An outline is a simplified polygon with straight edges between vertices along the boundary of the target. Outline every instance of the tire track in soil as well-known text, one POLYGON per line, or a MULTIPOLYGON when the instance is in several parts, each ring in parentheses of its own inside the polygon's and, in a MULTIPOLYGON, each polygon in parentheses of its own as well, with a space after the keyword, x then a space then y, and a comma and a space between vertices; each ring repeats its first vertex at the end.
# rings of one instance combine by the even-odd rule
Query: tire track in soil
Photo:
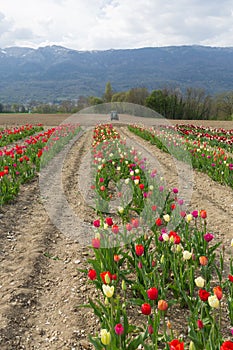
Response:
POLYGON ((1 311, 1 321, 0 340, 1 349, 25 349, 21 345, 25 330, 30 326, 27 321, 30 313, 38 302, 40 291, 40 287, 47 264, 47 260, 42 253, 50 246, 55 234, 53 226, 43 212, 43 208, 39 203, 39 193, 36 179, 32 183, 25 185, 21 192, 19 197, 10 205, 4 206, 1 221, 1 299, 0 303, 1 311), (7 242, 7 237, 11 238, 7 242))
MULTIPOLYGON (((0 289, 1 295, 0 308, 1 312, 0 321, 0 350, 43 349, 92 349, 87 340, 86 330, 90 333, 96 329, 96 320, 91 312, 77 307, 81 304, 86 303, 90 294, 94 295, 93 286, 86 285, 86 277, 77 268, 83 269, 87 267, 86 261, 88 254, 87 249, 76 242, 60 233, 51 222, 41 201, 38 180, 38 179, 23 187, 19 196, 12 204, 4 206, 0 217, 1 223, 0 247, 1 275, 0 289)), ((77 186, 76 180, 82 156, 90 147, 90 132, 83 135, 73 146, 64 165, 63 178, 66 195, 77 211, 83 210, 85 203, 77 204, 81 197, 75 193, 77 186)), ((86 221, 92 222, 93 211, 84 212, 86 221)))
MULTIPOLYGON (((191 200, 189 205, 190 211, 197 209, 197 210, 206 209, 207 211, 207 228, 212 231, 217 239, 223 241, 228 256, 232 255, 230 244, 232 238, 233 226, 233 191, 230 187, 222 185, 214 181, 206 174, 193 170, 194 177, 193 182, 193 188, 191 200)), ((163 171, 163 175, 165 178, 169 188, 179 187, 177 183, 178 177, 181 177, 184 182, 189 180, 185 177, 185 173, 177 175, 174 169, 176 169, 174 159, 171 155, 164 153, 155 146, 137 136, 129 131, 126 126, 119 130, 127 137, 134 141, 137 149, 137 145, 142 146, 147 149, 149 153, 157 159, 159 163, 165 171, 163 171)), ((182 198, 182 193, 180 193, 180 197, 182 198)))

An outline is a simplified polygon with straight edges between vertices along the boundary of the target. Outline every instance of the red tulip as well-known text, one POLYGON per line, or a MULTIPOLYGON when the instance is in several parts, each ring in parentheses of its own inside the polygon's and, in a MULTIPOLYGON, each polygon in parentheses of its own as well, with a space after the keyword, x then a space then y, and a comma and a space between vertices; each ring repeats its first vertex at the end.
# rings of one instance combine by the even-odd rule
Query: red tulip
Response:
POLYGON ((139 224, 139 220, 137 218, 133 218, 131 221, 132 225, 134 228, 138 228, 139 224))
POLYGON ((100 227, 100 220, 94 220, 93 222, 93 226, 96 227, 100 227))
POLYGON ((162 219, 161 218, 157 218, 155 222, 156 226, 161 226, 162 224, 162 219))
POLYGON ((231 341, 227 341, 225 342, 221 345, 220 350, 233 350, 233 342, 231 341))
POLYGON ((202 301, 207 301, 209 296, 210 296, 210 293, 203 289, 200 289, 199 292, 199 296, 202 301))
POLYGON ((202 329, 204 326, 203 322, 201 320, 197 320, 197 325, 199 329, 202 329))
POLYGON ((112 226, 112 232, 116 234, 119 233, 119 229, 118 224, 117 226, 116 224, 112 226))
POLYGON ((184 350, 184 342, 181 342, 177 339, 176 339, 172 340, 172 341, 168 343, 170 347, 170 350, 184 350))
POLYGON ((141 244, 139 244, 135 246, 135 251, 137 256, 139 256, 143 255, 144 251, 144 246, 141 244))
POLYGON ((150 315, 151 311, 151 307, 150 304, 146 303, 144 303, 143 305, 142 303, 141 310, 142 314, 146 315, 150 315))
POLYGON ((154 333, 154 330, 152 325, 149 325, 148 328, 148 332, 150 335, 154 333))
POLYGON ((206 219, 207 218, 207 214, 206 210, 200 210, 200 215, 202 219, 206 219))
POLYGON ((233 275, 228 275, 228 280, 231 282, 233 282, 233 275))
POLYGON ((148 299, 149 298, 151 300, 156 300, 158 297, 158 289, 154 287, 153 287, 147 290, 148 299))
POLYGON ((113 225, 113 221, 111 217, 107 217, 105 220, 105 221, 108 226, 112 226, 113 225))
POLYGON ((131 231, 133 227, 132 226, 130 223, 127 223, 126 226, 127 231, 131 231))
POLYGON ((90 269, 88 272, 88 276, 91 280, 95 280, 97 276, 97 274, 95 270, 94 269, 90 269))
POLYGON ((105 272, 100 273, 100 276, 104 284, 108 284, 110 283, 112 279, 112 275, 109 271, 105 271, 105 272))

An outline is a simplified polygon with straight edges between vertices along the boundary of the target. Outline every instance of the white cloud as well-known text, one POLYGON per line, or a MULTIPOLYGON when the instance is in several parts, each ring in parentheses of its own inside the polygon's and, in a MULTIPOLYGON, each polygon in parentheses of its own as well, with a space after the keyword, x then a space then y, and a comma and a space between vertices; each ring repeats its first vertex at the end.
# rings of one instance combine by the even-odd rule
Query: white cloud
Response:
POLYGON ((77 49, 94 49, 127 48, 150 46, 159 46, 193 44, 199 44, 215 46, 233 46, 233 6, 231 0, 223 0, 220 5, 218 0, 179 0, 175 1, 171 0, 166 1, 158 0, 90 0, 86 1, 80 0, 22 0, 18 3, 14 0, 2 0, 0 18, 0 47, 16 45, 36 47, 48 44, 55 44, 77 49))

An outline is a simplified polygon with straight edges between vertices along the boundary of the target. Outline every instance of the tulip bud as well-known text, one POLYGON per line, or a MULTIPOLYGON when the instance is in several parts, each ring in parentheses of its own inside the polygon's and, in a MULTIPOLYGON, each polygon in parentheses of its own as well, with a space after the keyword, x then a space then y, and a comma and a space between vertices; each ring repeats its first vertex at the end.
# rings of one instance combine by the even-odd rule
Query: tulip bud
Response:
POLYGON ((120 256, 116 254, 114 256, 114 260, 115 262, 119 262, 120 258, 120 256))
POLYGON ((95 238, 98 239, 102 238, 101 237, 99 232, 96 232, 95 234, 95 238))
POLYGON ((126 291, 127 287, 125 281, 126 280, 122 280, 121 287, 123 291, 126 291))
POLYGON ((174 243, 175 239, 174 236, 170 236, 170 242, 173 243, 174 243))
POLYGON ((203 329, 204 328, 204 324, 203 324, 202 320, 197 320, 197 323, 198 329, 203 329))
POLYGON ((109 274, 106 274, 105 277, 105 283, 108 284, 112 281, 111 280, 109 274))
POLYGON ((196 350, 196 348, 193 342, 194 341, 191 341, 189 346, 189 350, 196 350))
POLYGON ((124 208, 122 207, 118 207, 118 211, 121 215, 124 211, 124 208))
POLYGON ((176 248, 176 252, 179 253, 182 249, 180 244, 179 244, 175 246, 176 248))
POLYGON ((154 332, 154 330, 152 325, 149 325, 148 328, 148 332, 151 336, 154 332))

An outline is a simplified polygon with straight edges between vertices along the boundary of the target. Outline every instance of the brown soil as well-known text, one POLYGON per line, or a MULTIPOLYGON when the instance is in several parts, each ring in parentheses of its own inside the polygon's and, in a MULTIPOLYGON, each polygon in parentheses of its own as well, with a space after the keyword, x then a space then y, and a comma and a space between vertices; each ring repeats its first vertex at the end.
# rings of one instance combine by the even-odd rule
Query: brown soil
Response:
POLYGON ((6 127, 18 125, 32 124, 34 125, 38 124, 42 124, 46 126, 51 126, 58 125, 64 121, 68 116, 69 118, 69 114, 35 114, 24 114, 20 113, 12 114, 8 114, 0 113, 0 126, 6 127))
MULTIPOLYGON (((46 198, 42 197, 38 178, 28 184, 22 186, 20 194, 14 202, 3 206, 0 212, 0 260, 1 264, 0 287, 1 296, 0 301, 0 350, 37 350, 38 349, 63 350, 92 349, 88 341, 88 334, 98 331, 98 323, 90 310, 77 307, 87 301, 89 296, 94 296, 95 292, 84 274, 78 270, 88 267, 87 261, 91 253, 81 240, 82 235, 71 236, 61 233, 50 217, 44 206, 46 198)), ((208 223, 209 231, 214 232, 218 239, 223 240, 229 257, 230 252, 229 243, 232 237, 233 225, 233 192, 230 188, 217 184, 203 174, 194 171, 194 186, 191 198, 191 209, 206 209, 208 213, 208 223)), ((82 163, 83 159, 90 149, 91 139, 91 132, 87 126, 94 126, 96 121, 109 122, 108 116, 101 118, 94 116, 85 116, 85 121, 81 121, 87 130, 71 148, 64 162, 62 170, 62 183, 65 196, 74 213, 78 214, 81 219, 80 232, 90 227, 95 215, 94 211, 86 205, 80 175, 84 176, 85 168, 82 163)), ((119 123, 115 123, 123 134, 135 144, 135 148, 145 148, 160 164, 169 187, 177 187, 177 177, 174 173, 174 160, 144 141, 129 133, 122 123, 135 123, 135 117, 121 117, 119 123)), ((34 115, 19 118, 16 124, 34 123, 43 122, 40 116, 35 122, 34 115)), ((45 118, 43 123, 47 125, 56 125, 66 118, 59 116, 51 121, 45 118)), ((8 115, 5 120, 0 114, 0 125, 12 125, 8 115)), ((218 127, 231 128, 233 125, 219 122, 218 127)), ((144 124, 153 125, 153 120, 142 119, 144 124)))

